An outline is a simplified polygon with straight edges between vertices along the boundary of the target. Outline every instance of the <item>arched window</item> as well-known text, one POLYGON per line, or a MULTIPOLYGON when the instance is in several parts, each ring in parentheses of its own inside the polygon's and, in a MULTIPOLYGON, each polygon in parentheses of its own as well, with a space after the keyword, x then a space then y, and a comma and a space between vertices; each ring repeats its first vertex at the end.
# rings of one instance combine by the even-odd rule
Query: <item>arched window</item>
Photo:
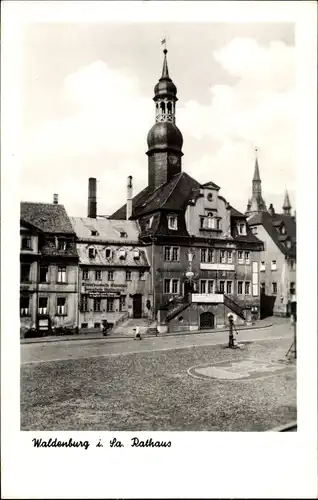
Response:
POLYGON ((167 104, 167 112, 171 114, 172 112, 172 103, 169 101, 167 104))
POLYGON ((162 114, 165 114, 165 108, 166 110, 165 106, 165 102, 163 101, 161 101, 160 106, 162 114))

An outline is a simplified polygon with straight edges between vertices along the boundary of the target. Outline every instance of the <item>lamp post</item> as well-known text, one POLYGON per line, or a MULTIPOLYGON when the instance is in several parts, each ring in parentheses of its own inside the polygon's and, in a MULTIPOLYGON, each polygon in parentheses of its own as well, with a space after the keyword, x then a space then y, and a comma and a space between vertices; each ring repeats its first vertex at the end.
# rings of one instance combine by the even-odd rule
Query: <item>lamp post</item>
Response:
POLYGON ((296 296, 294 293, 291 298, 291 310, 293 319, 294 335, 294 357, 296 360, 297 356, 296 339, 296 333, 297 315, 297 305, 296 296))
POLYGON ((185 275, 189 283, 188 289, 187 292, 187 298, 189 293, 192 293, 193 289, 193 281, 194 273, 192 270, 192 264, 193 258, 195 254, 194 253, 190 248, 187 254, 188 264, 188 269, 185 275))

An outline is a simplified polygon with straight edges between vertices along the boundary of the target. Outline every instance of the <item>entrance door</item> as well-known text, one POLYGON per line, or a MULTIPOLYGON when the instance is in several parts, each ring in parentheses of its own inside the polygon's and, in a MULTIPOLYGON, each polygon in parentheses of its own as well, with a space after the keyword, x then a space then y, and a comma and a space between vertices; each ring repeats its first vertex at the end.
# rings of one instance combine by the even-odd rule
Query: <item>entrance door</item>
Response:
POLYGON ((200 315, 200 329, 212 329, 214 328, 215 320, 214 314, 210 312, 205 312, 200 315))
POLYGON ((142 296, 141 294, 137 294, 133 296, 133 317, 136 318, 141 318, 142 314, 142 296))

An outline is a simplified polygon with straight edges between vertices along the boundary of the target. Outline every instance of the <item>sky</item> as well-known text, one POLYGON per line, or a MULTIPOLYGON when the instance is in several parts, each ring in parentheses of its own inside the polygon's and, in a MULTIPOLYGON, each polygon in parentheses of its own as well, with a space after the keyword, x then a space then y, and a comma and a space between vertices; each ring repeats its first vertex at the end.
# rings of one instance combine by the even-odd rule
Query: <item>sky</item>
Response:
POLYGON ((184 136, 183 170, 202 183, 212 181, 221 187, 220 194, 239 210, 245 211, 251 188, 255 157, 254 147, 257 147, 264 200, 268 204, 273 203, 276 211, 281 211, 285 189, 289 191, 292 207, 296 209, 295 100, 295 50, 294 27, 292 23, 87 23, 29 23, 23 27, 21 42, 21 151, 20 200, 52 203, 54 193, 58 193, 60 203, 64 204, 70 216, 87 216, 88 177, 97 177, 98 214, 109 215, 125 202, 127 176, 132 174, 134 195, 146 186, 148 176, 146 136, 155 120, 153 89, 161 74, 163 57, 161 39, 167 39, 169 73, 178 89, 176 123, 184 136))

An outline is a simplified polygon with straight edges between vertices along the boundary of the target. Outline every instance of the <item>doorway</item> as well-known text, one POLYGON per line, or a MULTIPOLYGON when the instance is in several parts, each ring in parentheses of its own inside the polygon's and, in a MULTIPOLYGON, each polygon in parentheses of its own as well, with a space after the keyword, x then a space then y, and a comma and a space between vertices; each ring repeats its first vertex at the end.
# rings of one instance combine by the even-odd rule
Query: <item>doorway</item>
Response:
POLYGON ((140 294, 135 294, 133 297, 133 318, 141 318, 142 316, 142 295, 140 294))
POLYGON ((209 312, 205 312, 200 315, 200 329, 213 329, 215 325, 215 317, 213 313, 209 312))

